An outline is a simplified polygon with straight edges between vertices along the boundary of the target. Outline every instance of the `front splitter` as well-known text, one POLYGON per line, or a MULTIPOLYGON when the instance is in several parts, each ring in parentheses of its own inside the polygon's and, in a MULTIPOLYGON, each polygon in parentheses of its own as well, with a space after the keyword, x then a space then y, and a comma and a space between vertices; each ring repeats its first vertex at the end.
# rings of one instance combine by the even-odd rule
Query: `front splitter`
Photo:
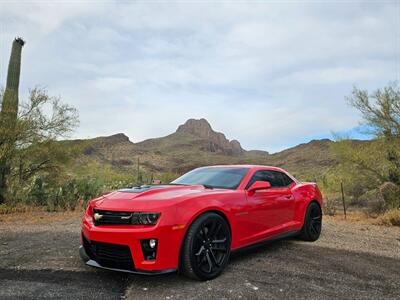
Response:
POLYGON ((106 267, 102 266, 97 262, 96 261, 89 258, 86 253, 85 249, 81 245, 79 248, 79 253, 81 257, 86 263, 86 265, 93 267, 98 268, 114 271, 128 273, 142 275, 160 275, 172 273, 177 272, 177 269, 156 270, 130 270, 114 268, 106 267))

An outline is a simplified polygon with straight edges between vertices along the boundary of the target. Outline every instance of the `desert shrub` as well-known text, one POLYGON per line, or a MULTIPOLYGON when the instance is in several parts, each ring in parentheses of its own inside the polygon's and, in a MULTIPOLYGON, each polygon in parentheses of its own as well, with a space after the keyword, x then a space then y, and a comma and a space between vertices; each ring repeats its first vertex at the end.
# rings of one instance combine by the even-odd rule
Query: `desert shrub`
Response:
POLYGON ((33 184, 30 191, 30 198, 35 204, 40 205, 45 205, 46 203, 47 198, 47 194, 45 189, 44 182, 42 177, 36 177, 33 182, 33 184))
POLYGON ((379 190, 380 189, 375 189, 368 191, 361 196, 360 196, 358 201, 360 205, 367 209, 364 211, 366 212, 368 216, 370 216, 374 217, 379 214, 383 213, 386 209, 385 203, 379 190))
POLYGON ((324 201, 323 210, 324 215, 335 216, 336 214, 336 210, 335 201, 331 198, 326 197, 324 201))
POLYGON ((384 201, 379 201, 379 200, 375 202, 371 202, 368 206, 365 211, 366 215, 370 217, 375 218, 380 215, 384 213, 386 210, 384 201))
POLYGON ((387 182, 383 184, 382 184, 379 189, 382 196, 384 200, 386 208, 390 210, 391 209, 395 209, 400 208, 400 187, 397 185, 391 182, 387 182))
POLYGON ((75 182, 78 198, 83 200, 86 201, 98 195, 103 191, 103 186, 99 179, 93 178, 83 178, 79 180, 76 180, 75 182))
POLYGON ((378 224, 387 225, 400 226, 400 209, 393 209, 386 212, 386 213, 379 217, 378 216, 377 222, 378 224))
POLYGON ((22 205, 33 206, 43 206, 47 211, 66 210, 72 210, 86 205, 88 200, 96 197, 104 192, 114 190, 133 185, 128 183, 128 181, 116 180, 105 182, 101 178, 87 176, 74 178, 62 176, 59 177, 55 176, 35 176, 30 182, 26 182, 22 189, 16 189, 13 197, 14 201, 6 202, 5 206, 9 212, 13 211, 12 207, 18 207, 22 205))
POLYGON ((12 205, 12 206, 6 203, 2 203, 4 204, 0 204, 0 215, 2 214, 21 213, 28 212, 33 210, 33 207, 31 206, 26 205, 22 204, 12 205))
POLYGON ((350 196, 351 202, 351 204, 355 204, 357 205, 362 204, 363 201, 360 201, 360 197, 365 194, 368 190, 368 186, 367 186, 363 183, 357 180, 353 181, 347 182, 346 189, 346 196, 350 196))

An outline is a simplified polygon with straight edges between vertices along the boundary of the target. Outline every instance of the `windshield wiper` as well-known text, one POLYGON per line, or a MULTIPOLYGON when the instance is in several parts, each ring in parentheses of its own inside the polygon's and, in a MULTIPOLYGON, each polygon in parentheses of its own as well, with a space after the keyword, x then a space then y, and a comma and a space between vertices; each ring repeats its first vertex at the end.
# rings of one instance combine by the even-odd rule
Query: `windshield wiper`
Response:
POLYGON ((214 189, 214 187, 210 185, 204 184, 189 184, 173 183, 169 183, 168 185, 184 186, 196 185, 200 185, 207 189, 214 189))

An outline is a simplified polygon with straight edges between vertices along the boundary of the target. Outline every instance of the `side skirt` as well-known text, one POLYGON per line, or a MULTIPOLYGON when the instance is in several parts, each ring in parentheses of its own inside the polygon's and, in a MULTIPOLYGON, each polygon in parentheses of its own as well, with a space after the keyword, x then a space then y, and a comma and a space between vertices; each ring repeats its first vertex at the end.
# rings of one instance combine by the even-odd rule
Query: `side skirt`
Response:
POLYGON ((272 243, 276 241, 291 238, 299 235, 300 231, 294 230, 296 231, 290 231, 286 233, 272 237, 263 241, 257 242, 253 244, 249 245, 234 250, 233 249, 231 253, 235 255, 244 252, 264 246, 272 243))

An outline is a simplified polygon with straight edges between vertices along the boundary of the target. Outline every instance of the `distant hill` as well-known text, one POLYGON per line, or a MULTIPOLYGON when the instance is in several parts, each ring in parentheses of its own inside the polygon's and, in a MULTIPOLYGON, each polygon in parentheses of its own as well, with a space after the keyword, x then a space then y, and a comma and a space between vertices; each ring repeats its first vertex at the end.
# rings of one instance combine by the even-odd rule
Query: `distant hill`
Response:
POLYGON ((93 161, 113 168, 122 172, 135 173, 137 168, 137 159, 139 158, 141 171, 154 174, 167 172, 179 174, 199 166, 219 164, 256 164, 271 165, 284 168, 301 178, 312 179, 318 177, 330 168, 335 167, 338 163, 330 149, 331 141, 327 139, 312 141, 277 153, 271 154, 265 151, 257 150, 246 151, 237 140, 228 140, 223 133, 214 131, 206 119, 190 119, 183 124, 179 126, 175 132, 164 137, 150 139, 137 143, 131 142, 127 136, 121 133, 105 137, 98 137, 93 139, 64 141, 67 145, 74 145, 79 147, 79 154, 76 159, 77 163, 93 161))

